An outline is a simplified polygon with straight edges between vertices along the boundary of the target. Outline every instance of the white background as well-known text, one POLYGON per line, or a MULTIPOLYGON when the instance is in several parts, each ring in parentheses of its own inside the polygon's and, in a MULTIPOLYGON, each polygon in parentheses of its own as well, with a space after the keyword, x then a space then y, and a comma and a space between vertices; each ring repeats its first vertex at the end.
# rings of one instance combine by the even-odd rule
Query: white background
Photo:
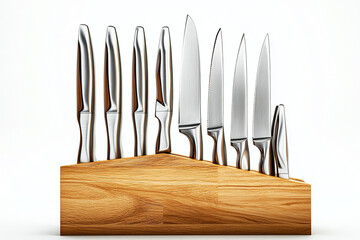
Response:
MULTIPOLYGON (((281 238, 314 239, 359 239, 358 222, 360 196, 358 183, 360 135, 360 94, 360 1, 354 1, 193 1, 136 1, 1 1, 0 10, 0 239, 59 239, 59 166, 76 163, 79 140, 79 131, 76 116, 76 61, 78 26, 83 22, 89 26, 93 43, 96 77, 96 153, 98 160, 106 158, 106 137, 103 113, 103 65, 105 32, 108 25, 117 27, 122 61, 123 105, 122 137, 124 156, 133 156, 133 132, 131 116, 131 71, 133 35, 136 25, 142 25, 145 29, 148 51, 149 73, 149 107, 148 154, 154 153, 158 123, 154 116, 155 98, 155 65, 158 40, 161 27, 165 25, 169 26, 172 39, 174 79, 174 111, 171 131, 173 152, 186 155, 189 150, 188 140, 177 130, 179 81, 182 40, 186 15, 191 15, 197 27, 200 47, 202 78, 202 118, 203 122, 204 158, 211 159, 212 141, 206 133, 207 90, 212 47, 218 27, 223 28, 225 72, 225 133, 230 164, 234 165, 235 151, 229 144, 232 79, 237 51, 242 34, 246 34, 248 59, 249 105, 249 135, 251 139, 251 123, 255 76, 260 49, 266 33, 270 35, 272 78, 272 108, 283 102, 286 108, 291 176, 303 179, 312 185, 312 236, 243 236, 242 239, 277 239, 281 238)), ((251 168, 256 169, 259 155, 257 149, 251 144, 251 168)), ((104 237, 66 237, 66 239, 103 239, 104 237)), ((166 237, 126 236, 133 239, 148 238, 156 239, 166 237)), ((216 239, 220 236, 193 236, 189 239, 205 238, 216 239)), ((105 237, 112 240, 120 237, 105 237)))

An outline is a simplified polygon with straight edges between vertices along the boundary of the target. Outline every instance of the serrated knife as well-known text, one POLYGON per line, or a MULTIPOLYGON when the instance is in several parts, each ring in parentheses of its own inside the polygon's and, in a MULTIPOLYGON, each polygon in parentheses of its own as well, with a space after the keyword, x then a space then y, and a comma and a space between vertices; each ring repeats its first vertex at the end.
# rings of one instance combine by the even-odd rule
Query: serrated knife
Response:
POLYGON ((133 118, 135 141, 134 156, 146 155, 146 137, 147 119, 148 77, 147 55, 145 35, 144 29, 141 26, 136 27, 134 40, 133 47, 133 54, 132 77, 132 96, 133 118))
POLYGON ((223 49, 222 32, 220 28, 217 33, 214 45, 212 56, 209 81, 208 106, 208 116, 207 127, 208 135, 212 137, 214 141, 212 161, 215 165, 221 163, 226 166, 227 164, 227 157, 225 140, 224 133, 224 90, 224 74, 223 53, 223 49))
POLYGON ((120 139, 121 115, 121 102, 122 104, 121 98, 122 94, 121 93, 122 89, 121 84, 121 66, 120 53, 117 35, 115 27, 109 26, 106 33, 104 67, 104 102, 105 118, 107 134, 107 159, 114 159, 121 158, 121 143, 120 139))
POLYGON ((179 110, 179 131, 188 137, 190 144, 190 158, 202 160, 202 142, 201 119, 201 87, 200 64, 199 48, 196 28, 193 21, 190 16, 187 16, 184 34, 182 55, 182 59, 180 83, 179 110))
POLYGON ((255 146, 259 148, 260 152, 259 172, 269 175, 275 175, 274 168, 274 163, 272 155, 271 140, 271 94, 270 63, 269 38, 268 35, 266 35, 260 54, 256 78, 255 95, 254 105, 253 122, 253 142, 255 146))
POLYGON ((95 82, 94 65, 92 45, 89 30, 86 25, 82 24, 79 28, 77 58, 77 117, 80 129, 80 142, 78 154, 77 163, 92 162, 96 161, 95 155, 94 136, 95 105, 95 82))
POLYGON ((236 167, 245 170, 250 170, 250 160, 248 142, 248 110, 247 69, 247 63, 246 46, 245 35, 243 35, 240 44, 237 57, 235 68, 233 83, 232 101, 231 122, 231 134, 230 138, 231 146, 233 146, 237 152, 236 167))
POLYGON ((173 83, 172 60, 172 56, 170 34, 168 27, 163 27, 161 31, 158 50, 156 68, 156 87, 157 91, 156 98, 155 115, 159 122, 159 129, 157 138, 156 142, 156 146, 155 153, 170 153, 171 151, 170 130, 172 114, 173 102, 173 89, 172 87, 173 83))

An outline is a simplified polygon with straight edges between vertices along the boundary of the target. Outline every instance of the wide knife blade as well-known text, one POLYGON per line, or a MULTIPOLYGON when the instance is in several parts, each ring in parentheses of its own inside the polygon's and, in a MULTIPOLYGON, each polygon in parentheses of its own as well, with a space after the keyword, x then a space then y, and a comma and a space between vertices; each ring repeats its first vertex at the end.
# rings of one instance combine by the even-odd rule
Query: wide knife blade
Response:
POLYGON ((80 142, 77 162, 79 163, 96 161, 95 155, 94 138, 95 101, 95 82, 94 65, 92 45, 89 30, 86 25, 82 24, 79 28, 77 59, 77 117, 80 129, 80 142))
POLYGON ((147 117, 148 79, 147 52, 146 47, 146 43, 144 30, 142 27, 138 26, 135 31, 134 43, 133 48, 133 64, 132 68, 133 72, 132 81, 132 93, 133 119, 135 140, 134 155, 137 156, 146 155, 146 139, 147 117))
POLYGON ((221 161, 223 165, 227 165, 227 161, 226 148, 224 134, 224 128, 223 124, 224 120, 224 106, 223 108, 224 100, 224 76, 223 49, 222 32, 220 28, 217 33, 214 45, 211 63, 209 82, 208 105, 208 115, 207 126, 208 134, 213 138, 214 142, 212 162, 218 165, 221 161))
POLYGON ((114 159, 121 158, 121 143, 120 139, 121 123, 121 90, 122 92, 121 83, 121 66, 120 53, 117 35, 115 27, 109 26, 106 33, 105 47, 104 70, 104 102, 105 118, 107 133, 107 159, 114 159))
POLYGON ((201 122, 201 87, 200 64, 199 48, 196 28, 192 19, 188 16, 187 16, 183 42, 182 59, 180 83, 179 110, 179 131, 188 137, 190 144, 190 158, 202 159, 202 145, 201 122))
POLYGON ((250 161, 248 143, 247 136, 248 138, 248 115, 247 72, 247 63, 246 46, 245 35, 243 35, 240 44, 237 57, 235 68, 233 83, 232 101, 231 122, 231 145, 236 149, 237 153, 236 166, 241 169, 250 170, 250 161))
POLYGON ((163 27, 161 31, 157 58, 156 69, 156 86, 157 90, 155 111, 155 115, 159 122, 159 129, 156 144, 155 153, 170 153, 171 151, 170 130, 172 113, 173 103, 173 91, 172 86, 173 82, 172 61, 172 55, 170 35, 168 27, 163 27))
POLYGON ((254 144, 259 148, 261 155, 259 166, 259 171, 268 175, 274 175, 274 164, 271 151, 271 94, 270 90, 271 85, 270 72, 270 62, 269 39, 268 35, 266 35, 262 48, 259 60, 256 79, 253 122, 253 140, 254 144))

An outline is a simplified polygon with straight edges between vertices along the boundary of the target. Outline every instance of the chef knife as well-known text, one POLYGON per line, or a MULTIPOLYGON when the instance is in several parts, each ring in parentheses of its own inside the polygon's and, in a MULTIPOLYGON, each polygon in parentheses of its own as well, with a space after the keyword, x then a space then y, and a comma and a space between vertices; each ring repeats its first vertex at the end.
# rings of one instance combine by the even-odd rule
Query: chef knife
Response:
POLYGON ((115 27, 109 26, 106 33, 105 55, 104 64, 104 100, 105 118, 107 133, 107 139, 108 143, 107 148, 107 159, 114 159, 121 158, 121 143, 120 139, 121 113, 121 65, 120 54, 117 35, 115 27))
POLYGON ((77 162, 80 163, 96 161, 95 155, 94 136, 95 100, 95 85, 94 64, 92 46, 89 30, 87 26, 82 24, 79 28, 77 59, 77 117, 80 129, 80 142, 77 162))
POLYGON ((199 48, 196 28, 193 21, 190 16, 187 16, 184 34, 181 71, 180 83, 179 110, 179 131, 188 137, 190 144, 190 158, 202 160, 202 142, 201 119, 201 86, 200 65, 199 48))
POLYGON ((275 164, 275 169, 278 177, 289 179, 288 158, 288 154, 287 133, 285 115, 285 107, 281 104, 276 107, 274 115, 272 131, 272 147, 275 164))
POLYGON ((134 155, 137 156, 146 155, 146 139, 147 117, 148 80, 147 57, 146 43, 144 30, 141 26, 136 27, 133 48, 132 78, 132 95, 133 119, 135 140, 135 144, 134 155))
POLYGON ((270 89, 271 85, 270 74, 270 61, 269 42, 269 38, 267 34, 262 47, 262 48, 259 60, 256 79, 253 122, 253 141, 254 145, 258 147, 260 151, 259 172, 269 175, 275 175, 274 168, 274 164, 272 155, 271 142, 271 94, 270 89))
POLYGON ((158 51, 156 67, 156 85, 157 93, 156 98, 155 115, 159 122, 159 129, 157 138, 156 143, 156 153, 170 153, 171 151, 170 130, 172 114, 173 100, 173 91, 172 86, 173 82, 172 61, 172 56, 170 35, 168 26, 161 29, 158 51))
POLYGON ((231 144, 235 149, 237 153, 236 166, 241 169, 246 170, 250 170, 250 160, 248 142, 248 112, 247 79, 247 63, 246 46, 245 35, 243 35, 240 44, 237 57, 234 76, 233 83, 232 101, 231 122, 231 144))
POLYGON ((208 116, 207 127, 208 135, 212 137, 214 141, 213 153, 212 160, 213 163, 217 164, 221 161, 223 165, 227 166, 227 161, 226 148, 224 136, 224 119, 223 115, 224 89, 223 53, 222 32, 220 28, 217 33, 214 45, 212 56, 211 66, 210 71, 209 88, 208 99, 208 116))

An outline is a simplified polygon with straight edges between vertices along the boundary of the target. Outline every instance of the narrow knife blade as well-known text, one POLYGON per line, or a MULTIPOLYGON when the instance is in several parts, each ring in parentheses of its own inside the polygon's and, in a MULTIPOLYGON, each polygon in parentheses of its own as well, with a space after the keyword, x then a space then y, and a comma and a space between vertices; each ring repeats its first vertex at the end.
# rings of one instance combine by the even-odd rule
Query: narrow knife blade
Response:
POLYGON ((237 57, 234 76, 233 85, 232 100, 231 123, 231 131, 230 135, 231 140, 246 139, 248 136, 248 115, 247 78, 247 67, 246 44, 245 37, 243 34, 240 44, 237 57))
POLYGON ((207 125, 208 129, 218 128, 223 127, 223 122, 224 120, 223 115, 224 89, 223 91, 224 86, 223 55, 223 49, 222 32, 220 28, 217 34, 213 50, 213 52, 211 64, 209 85, 208 102, 208 110, 207 125))
POLYGON ((200 103, 201 99, 201 82, 200 69, 200 61, 198 40, 196 28, 193 21, 190 16, 187 16, 185 29, 183 43, 182 58, 181 75, 180 79, 179 122, 179 126, 183 126, 199 124, 201 123, 201 107, 200 103))
POLYGON ((257 72, 255 92, 254 108, 253 123, 253 139, 257 139, 270 138, 271 136, 271 94, 270 63, 269 38, 267 34, 262 47, 262 48, 259 60, 257 72))

